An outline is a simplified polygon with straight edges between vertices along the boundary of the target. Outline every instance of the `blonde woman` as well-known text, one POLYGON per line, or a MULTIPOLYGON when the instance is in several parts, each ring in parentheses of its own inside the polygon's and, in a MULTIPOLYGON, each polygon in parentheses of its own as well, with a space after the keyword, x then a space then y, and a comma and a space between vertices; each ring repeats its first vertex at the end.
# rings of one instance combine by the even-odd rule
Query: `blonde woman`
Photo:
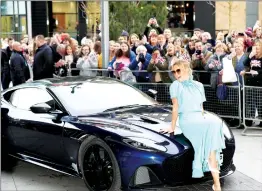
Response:
POLYGON ((172 67, 173 76, 177 79, 170 85, 170 95, 173 103, 172 114, 172 121, 171 125, 168 129, 160 130, 164 133, 174 133, 176 130, 176 123, 179 116, 179 125, 184 135, 191 143, 194 149, 194 156, 192 178, 200 178, 204 176, 204 172, 211 171, 214 182, 212 189, 217 191, 221 189, 219 178, 219 172, 222 162, 220 159, 220 153, 225 147, 225 141, 222 129, 222 120, 218 119, 212 119, 204 116, 203 108, 203 104, 206 100, 203 84, 192 79, 192 71, 188 62, 184 60, 176 60, 172 67))
POLYGON ((81 49, 81 52, 79 58, 77 62, 76 67, 80 69, 80 76, 95 76, 97 75, 97 71, 91 69, 98 69, 98 61, 97 56, 95 52, 91 51, 91 47, 88 45, 83 45, 81 49))

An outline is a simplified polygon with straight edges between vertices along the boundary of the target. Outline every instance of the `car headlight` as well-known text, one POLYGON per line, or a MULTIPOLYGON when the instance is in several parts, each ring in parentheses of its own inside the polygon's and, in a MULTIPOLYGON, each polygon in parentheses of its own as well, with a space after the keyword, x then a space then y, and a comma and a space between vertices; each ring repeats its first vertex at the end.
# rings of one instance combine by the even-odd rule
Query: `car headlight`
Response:
POLYGON ((229 128, 226 123, 222 120, 222 129, 225 136, 228 140, 232 139, 233 138, 230 130, 229 129, 229 128))
POLYGON ((163 146, 158 144, 158 143, 152 140, 140 137, 126 137, 128 138, 124 138, 123 141, 125 143, 132 147, 142 150, 153 152, 165 152, 167 151, 166 147, 163 146))

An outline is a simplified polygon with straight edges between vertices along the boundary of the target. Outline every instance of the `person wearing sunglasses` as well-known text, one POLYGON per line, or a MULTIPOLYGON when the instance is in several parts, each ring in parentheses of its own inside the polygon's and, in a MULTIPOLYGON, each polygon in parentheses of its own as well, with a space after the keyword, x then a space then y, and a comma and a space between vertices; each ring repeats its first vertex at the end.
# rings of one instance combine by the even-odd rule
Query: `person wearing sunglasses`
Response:
POLYGON ((200 178, 204 176, 204 172, 211 171, 214 181, 213 190, 221 190, 219 178, 219 171, 222 161, 220 157, 220 153, 225 147, 225 142, 222 129, 223 121, 218 118, 211 117, 205 114, 203 108, 203 103, 206 99, 203 84, 194 80, 193 79, 192 72, 189 62, 184 60, 174 60, 172 67, 172 72, 176 79, 170 86, 170 95, 173 104, 172 111, 172 120, 171 125, 168 129, 163 129, 159 132, 166 134, 167 133, 174 134, 176 130, 176 124, 179 117, 179 126, 185 137, 192 143, 194 150, 194 157, 192 173, 192 178, 200 178))

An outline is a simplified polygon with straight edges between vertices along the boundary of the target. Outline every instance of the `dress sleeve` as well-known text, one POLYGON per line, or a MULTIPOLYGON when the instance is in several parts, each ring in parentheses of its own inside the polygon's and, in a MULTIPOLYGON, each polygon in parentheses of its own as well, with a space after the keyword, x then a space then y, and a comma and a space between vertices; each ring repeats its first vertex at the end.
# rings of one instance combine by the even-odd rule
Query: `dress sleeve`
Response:
POLYGON ((170 97, 171 99, 176 98, 178 99, 179 91, 179 82, 177 81, 175 81, 171 84, 170 89, 170 97))

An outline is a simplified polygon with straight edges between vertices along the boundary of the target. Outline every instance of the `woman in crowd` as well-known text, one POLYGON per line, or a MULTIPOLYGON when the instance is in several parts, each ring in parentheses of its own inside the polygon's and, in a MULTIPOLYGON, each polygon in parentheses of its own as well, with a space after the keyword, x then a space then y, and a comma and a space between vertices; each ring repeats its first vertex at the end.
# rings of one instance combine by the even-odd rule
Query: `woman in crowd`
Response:
POLYGON ((176 45, 174 46, 175 52, 175 56, 179 59, 185 60, 190 62, 191 60, 191 58, 186 49, 181 47, 180 45, 176 45))
MULTIPOLYGON (((173 59, 175 58, 175 47, 173 43, 168 43, 167 48, 167 52, 166 56, 168 64, 168 70, 171 70, 172 68, 173 59)), ((168 73, 171 80, 173 81, 175 80, 174 76, 171 71, 168 73)))
MULTIPOLYGON (((231 50, 233 50, 231 54, 232 56, 232 63, 235 69, 235 72, 238 74, 239 78, 240 84, 242 84, 242 76, 240 74, 245 68, 244 64, 247 59, 247 56, 244 51, 244 44, 240 41, 235 41, 233 45, 234 48, 231 50)), ((236 81, 235 85, 239 84, 236 81)))
POLYGON ((137 42, 139 41, 139 36, 136 34, 134 33, 130 35, 130 46, 131 50, 132 48, 137 46, 137 42))
POLYGON ((212 189, 217 191, 221 190, 219 178, 219 172, 222 161, 220 158, 220 154, 225 147, 225 142, 222 128, 223 126, 223 121, 218 118, 209 118, 204 115, 203 104, 206 100, 203 84, 193 80, 192 71, 189 66, 191 65, 186 61, 178 60, 173 65, 172 70, 176 79, 170 87, 170 95, 173 104, 172 115, 172 120, 170 128, 161 130, 162 133, 175 133, 176 129, 177 120, 179 116, 179 126, 184 134, 190 141, 194 149, 194 156, 192 178, 199 178, 204 177, 204 172, 211 171, 214 183, 212 189))
POLYGON ((205 67, 205 70, 210 71, 217 71, 211 73, 210 83, 212 88, 216 89, 218 82, 218 80, 219 74, 221 78, 222 73, 218 73, 223 69, 223 58, 227 56, 226 51, 227 53, 227 46, 223 43, 217 43, 217 44, 214 49, 215 51, 214 55, 211 57, 210 58, 205 67))
POLYGON ((142 40, 146 48, 147 48, 147 52, 150 54, 152 54, 153 49, 158 46, 158 36, 157 34, 152 34, 149 38, 147 43, 146 41, 146 37, 144 36, 142 40))
POLYGON ((164 35, 163 34, 159 34, 161 35, 158 35, 157 40, 158 38, 158 45, 157 45, 160 50, 161 56, 165 56, 167 51, 166 50, 167 43, 166 45, 166 39, 164 35))
POLYGON ((190 39, 187 46, 186 45, 186 49, 190 56, 191 59, 192 57, 192 56, 195 52, 195 41, 190 39))
POLYGON ((115 55, 115 51, 116 53, 115 49, 114 44, 115 46, 115 41, 111 40, 110 42, 109 40, 109 60, 111 61, 115 55))
POLYGON ((140 72, 135 72, 136 80, 138 82, 148 82, 150 81, 150 77, 148 73, 146 72, 141 72, 139 71, 143 71, 147 70, 149 63, 151 59, 151 55, 147 53, 147 49, 143 45, 139 45, 136 50, 136 55, 137 53, 136 59, 133 60, 129 66, 130 71, 131 70, 135 70, 140 72))
MULTIPOLYGON (((252 51, 249 55, 245 62, 244 61, 245 69, 240 74, 245 76, 245 85, 248 86, 253 86, 262 87, 262 40, 258 40, 255 44, 252 49, 252 51), (248 72, 251 74, 246 74, 246 72, 248 72)), ((261 108, 262 103, 261 98, 262 98, 262 94, 260 89, 253 89, 252 92, 255 107, 257 108, 258 112, 258 118, 262 120, 262 106, 261 108)), ((252 117, 256 116, 255 115, 255 110, 256 109, 252 108, 252 117)), ((259 124, 262 125, 262 123, 259 124)))
POLYGON ((135 53, 131 51, 129 46, 127 42, 122 42, 120 46, 120 49, 116 51, 116 55, 115 56, 109 64, 108 67, 109 69, 113 69, 114 68, 114 64, 122 62, 120 63, 122 63, 126 66, 128 67, 129 65, 136 57, 135 53))
POLYGON ((183 47, 182 42, 182 41, 181 37, 175 37, 174 42, 175 47, 177 45, 182 48, 183 47))
POLYGON ((147 69, 148 72, 152 73, 152 82, 157 83, 170 83, 171 81, 171 79, 169 77, 168 72, 157 72, 160 71, 167 71, 168 69, 168 63, 166 59, 166 58, 161 56, 160 51, 156 46, 153 50, 152 55, 152 57, 147 69))
POLYGON ((80 76, 96 76, 98 72, 91 69, 96 69, 98 68, 98 64, 97 55, 96 56, 95 52, 91 51, 91 47, 87 44, 82 46, 80 56, 79 54, 79 59, 78 59, 76 67, 80 69, 80 76))
POLYGON ((65 48, 65 65, 68 70, 69 74, 70 75, 74 76, 78 76, 79 74, 79 70, 76 69, 76 65, 78 58, 74 52, 73 53, 73 48, 69 45, 68 44, 65 48))

